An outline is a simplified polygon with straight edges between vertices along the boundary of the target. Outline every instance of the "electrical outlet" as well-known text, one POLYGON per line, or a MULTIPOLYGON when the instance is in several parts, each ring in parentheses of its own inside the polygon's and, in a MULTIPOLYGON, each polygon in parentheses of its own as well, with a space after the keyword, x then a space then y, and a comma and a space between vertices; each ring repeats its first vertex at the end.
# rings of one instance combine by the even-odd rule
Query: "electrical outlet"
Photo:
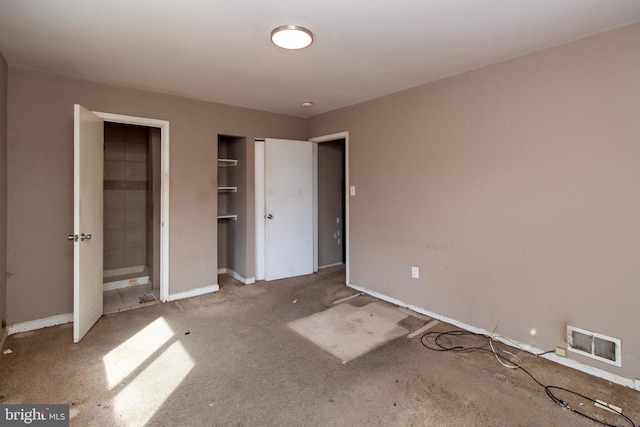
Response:
POLYGON ((350 186, 350 196, 355 196, 356 194, 356 187, 354 186, 350 186))
POLYGON ((635 390, 640 391, 640 379, 634 379, 634 386, 635 390))
POLYGON ((555 354, 562 357, 566 357, 566 350, 562 347, 556 347, 555 350, 555 354))
POLYGON ((411 272, 412 278, 418 279, 419 277, 419 267, 413 266, 412 265, 411 272))

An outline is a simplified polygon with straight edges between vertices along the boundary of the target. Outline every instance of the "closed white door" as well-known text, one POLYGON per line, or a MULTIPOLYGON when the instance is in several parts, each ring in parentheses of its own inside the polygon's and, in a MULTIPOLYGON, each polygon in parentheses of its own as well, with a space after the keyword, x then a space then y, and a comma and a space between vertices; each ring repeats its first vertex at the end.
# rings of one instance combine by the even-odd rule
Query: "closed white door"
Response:
POLYGON ((313 273, 313 143, 304 141, 265 139, 265 280, 274 280, 313 273))
POLYGON ((77 103, 74 108, 74 234, 69 237, 74 243, 74 342, 79 342, 103 314, 103 187, 104 145, 103 120, 77 103))

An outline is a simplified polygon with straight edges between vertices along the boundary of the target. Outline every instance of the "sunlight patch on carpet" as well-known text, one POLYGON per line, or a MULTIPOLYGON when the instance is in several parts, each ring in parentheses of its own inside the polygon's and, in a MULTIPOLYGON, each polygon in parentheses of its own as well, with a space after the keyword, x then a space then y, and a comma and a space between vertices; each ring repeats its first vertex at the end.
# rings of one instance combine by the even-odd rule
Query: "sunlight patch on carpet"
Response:
POLYGON ((346 362, 365 354, 383 344, 408 333, 404 327, 398 326, 398 322, 409 316, 396 308, 375 302, 362 307, 355 307, 349 304, 341 304, 319 313, 288 323, 288 327, 339 359, 346 362))

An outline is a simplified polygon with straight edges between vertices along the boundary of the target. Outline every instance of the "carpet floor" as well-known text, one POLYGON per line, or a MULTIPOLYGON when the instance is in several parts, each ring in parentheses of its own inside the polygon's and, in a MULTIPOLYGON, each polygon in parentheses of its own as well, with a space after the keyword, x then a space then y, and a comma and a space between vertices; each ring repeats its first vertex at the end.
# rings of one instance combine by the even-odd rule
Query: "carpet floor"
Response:
MULTIPOLYGON (((69 403, 72 426, 587 426, 599 425, 555 404, 540 386, 521 370, 503 368, 489 352, 435 352, 423 347, 419 336, 409 339, 404 332, 415 331, 430 320, 406 311, 392 322, 398 331, 360 352, 338 357, 290 327, 312 318, 311 329, 322 327, 322 313, 338 308, 355 323, 366 309, 399 311, 396 307, 366 295, 332 304, 356 292, 344 285, 344 268, 337 267, 299 278, 243 285, 226 276, 220 276, 221 291, 214 294, 103 316, 79 344, 72 344, 72 324, 13 335, 3 345, 13 353, 0 355, 0 395, 4 396, 2 403, 69 403)), ((619 386, 498 343, 495 350, 509 349, 540 382, 563 387, 623 408, 623 413, 638 424, 640 420, 640 393, 631 389, 619 386)), ((563 395, 572 408, 615 425, 625 426, 625 420, 596 407, 586 399, 563 395)), ((461 344, 489 346, 473 337, 459 337, 461 344)), ((441 322, 430 331, 448 331, 456 328, 441 322)))

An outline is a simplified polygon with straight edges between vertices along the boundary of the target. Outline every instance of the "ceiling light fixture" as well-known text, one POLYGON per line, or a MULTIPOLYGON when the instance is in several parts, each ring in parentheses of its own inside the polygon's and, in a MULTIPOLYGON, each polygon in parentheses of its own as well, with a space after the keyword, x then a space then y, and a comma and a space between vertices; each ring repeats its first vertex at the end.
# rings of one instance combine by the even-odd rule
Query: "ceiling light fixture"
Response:
POLYGON ((301 107, 306 108, 311 108, 313 105, 313 103, 309 101, 305 101, 301 102, 301 107))
POLYGON ((310 45, 313 40, 313 34, 306 28, 294 25, 284 25, 274 29, 271 33, 271 40, 275 45, 284 49, 302 49, 310 45))

